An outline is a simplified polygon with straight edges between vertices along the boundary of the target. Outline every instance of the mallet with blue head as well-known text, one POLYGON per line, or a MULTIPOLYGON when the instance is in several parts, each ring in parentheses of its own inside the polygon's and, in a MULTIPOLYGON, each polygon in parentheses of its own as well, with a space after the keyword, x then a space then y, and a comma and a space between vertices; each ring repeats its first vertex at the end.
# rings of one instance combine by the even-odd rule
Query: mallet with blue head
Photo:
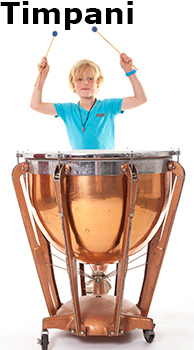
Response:
MULTIPOLYGON (((57 31, 53 31, 52 36, 53 36, 49 47, 45 57, 47 57, 53 42, 55 37, 59 34, 58 33, 57 31)), ((35 88, 37 83, 43 68, 40 69, 40 70, 34 86, 35 86, 35 88)))
MULTIPOLYGON (((93 28, 92 26, 92 31, 95 32, 96 32, 110 45, 120 54, 121 54, 120 51, 115 48, 107 39, 98 32, 98 28, 94 26, 93 28)), ((129 62, 131 65, 132 66, 137 70, 138 70, 134 65, 129 62)))

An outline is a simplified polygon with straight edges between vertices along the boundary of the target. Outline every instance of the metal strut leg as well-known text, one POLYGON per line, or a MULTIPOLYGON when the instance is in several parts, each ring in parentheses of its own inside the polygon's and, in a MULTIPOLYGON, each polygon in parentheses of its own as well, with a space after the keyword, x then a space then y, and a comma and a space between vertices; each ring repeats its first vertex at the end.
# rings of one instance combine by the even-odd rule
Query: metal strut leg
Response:
POLYGON ((138 183, 138 173, 137 169, 134 165, 132 170, 128 164, 122 165, 122 170, 125 175, 127 179, 127 191, 126 206, 124 226, 124 232, 122 248, 118 265, 117 281, 116 296, 116 300, 114 320, 114 324, 109 327, 109 334, 113 336, 114 335, 119 335, 119 331, 121 331, 120 327, 120 323, 122 306, 124 290, 126 274, 127 274, 128 258, 129 246, 130 242, 130 238, 132 223, 137 195, 138 183))
MULTIPOLYGON (((12 176, 14 186, 16 194, 20 208, 23 221, 25 227, 31 250, 34 260, 38 275, 47 306, 50 315, 54 316, 56 314, 56 310, 61 306, 58 296, 58 293, 55 282, 54 277, 52 266, 45 264, 48 259, 49 249, 45 254, 45 240, 43 243, 44 247, 41 246, 41 239, 38 243, 36 236, 29 213, 24 193, 22 188, 21 181, 22 176, 26 175, 28 171, 28 164, 24 162, 19 164, 13 169, 12 176)), ((40 235, 40 231, 38 231, 38 235, 40 235)))
POLYGON ((61 218, 62 228, 64 239, 66 254, 67 267, 68 271, 71 292, 74 317, 74 325, 72 325, 70 331, 75 330, 76 334, 82 336, 86 334, 86 329, 81 323, 81 315, 80 311, 78 294, 77 273, 77 264, 76 259, 73 252, 70 233, 69 224, 69 217, 67 207, 67 176, 70 170, 68 165, 64 164, 64 165, 56 169, 56 173, 60 172, 59 176, 54 176, 55 191, 57 199, 58 205, 59 214, 61 218))
POLYGON ((150 307, 154 292, 161 268, 163 260, 166 250, 172 227, 174 220, 180 197, 184 181, 185 175, 184 170, 181 165, 175 162, 168 162, 168 169, 172 174, 173 180, 173 185, 172 196, 169 208, 161 226, 156 234, 150 242, 148 248, 147 262, 150 262, 146 266, 144 279, 140 296, 139 301, 137 306, 140 308, 142 316, 147 316, 150 307))

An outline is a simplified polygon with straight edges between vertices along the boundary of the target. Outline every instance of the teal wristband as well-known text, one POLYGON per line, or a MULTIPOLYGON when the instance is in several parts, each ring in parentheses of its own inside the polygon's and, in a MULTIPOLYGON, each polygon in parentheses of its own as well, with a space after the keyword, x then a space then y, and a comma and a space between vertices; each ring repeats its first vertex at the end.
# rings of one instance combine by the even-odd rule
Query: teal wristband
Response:
POLYGON ((134 70, 127 73, 126 74, 127 78, 128 77, 136 73, 136 72, 135 68, 134 70))

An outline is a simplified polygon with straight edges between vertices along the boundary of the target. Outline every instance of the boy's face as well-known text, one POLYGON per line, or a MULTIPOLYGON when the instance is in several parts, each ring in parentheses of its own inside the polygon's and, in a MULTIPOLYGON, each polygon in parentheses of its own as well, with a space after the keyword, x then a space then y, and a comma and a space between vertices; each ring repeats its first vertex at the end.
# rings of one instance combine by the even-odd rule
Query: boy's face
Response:
POLYGON ((77 79, 74 84, 75 89, 75 93, 80 97, 85 98, 83 97, 87 98, 95 96, 96 93, 98 88, 98 85, 94 77, 88 74, 87 70, 85 71, 84 72, 82 78, 77 79))

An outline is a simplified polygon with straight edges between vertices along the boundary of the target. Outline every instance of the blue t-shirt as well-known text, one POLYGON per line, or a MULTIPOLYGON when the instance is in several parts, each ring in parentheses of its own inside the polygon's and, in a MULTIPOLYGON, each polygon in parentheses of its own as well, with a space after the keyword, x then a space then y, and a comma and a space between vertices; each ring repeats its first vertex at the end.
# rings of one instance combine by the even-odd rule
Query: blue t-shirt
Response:
POLYGON ((65 124, 70 143, 73 149, 115 149, 115 134, 114 119, 117 114, 122 113, 121 109, 122 99, 106 99, 102 101, 97 100, 91 110, 90 109, 89 117, 85 125, 85 130, 83 133, 83 126, 89 113, 78 104, 70 103, 54 103, 55 109, 56 107, 57 117, 61 117, 65 124))

